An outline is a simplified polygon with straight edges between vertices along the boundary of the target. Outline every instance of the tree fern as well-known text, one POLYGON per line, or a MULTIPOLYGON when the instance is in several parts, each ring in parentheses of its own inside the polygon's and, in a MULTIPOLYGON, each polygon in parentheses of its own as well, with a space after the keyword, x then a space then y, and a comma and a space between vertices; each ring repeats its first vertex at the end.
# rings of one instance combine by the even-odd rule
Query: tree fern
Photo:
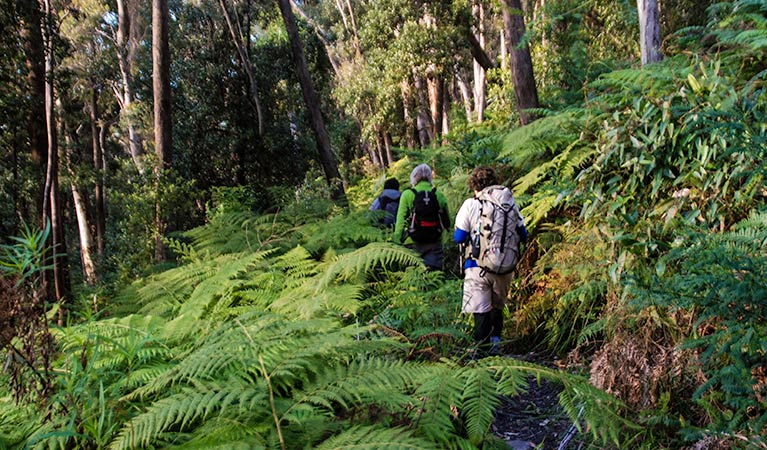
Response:
POLYGON ((583 118, 585 117, 582 111, 573 110, 555 115, 541 118, 527 126, 515 129, 504 140, 504 148, 498 157, 509 157, 514 166, 531 169, 540 162, 548 159, 577 140, 583 118))

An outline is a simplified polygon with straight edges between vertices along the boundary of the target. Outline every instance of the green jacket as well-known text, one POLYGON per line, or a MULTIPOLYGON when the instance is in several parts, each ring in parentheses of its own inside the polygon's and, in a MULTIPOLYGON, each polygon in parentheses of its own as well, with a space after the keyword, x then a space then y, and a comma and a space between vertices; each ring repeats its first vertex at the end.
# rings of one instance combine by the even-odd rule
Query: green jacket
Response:
MULTIPOLYGON (((405 242, 409 243, 413 242, 409 238, 403 239, 404 232, 409 225, 409 221, 413 208, 415 197, 414 191, 406 189, 401 194, 394 233, 394 241, 401 243, 405 242)), ((437 189, 436 194, 441 210, 441 215, 442 223, 446 230, 450 229, 450 220, 448 212, 447 202, 446 198, 442 192, 437 189)), ((413 187, 417 191, 431 191, 434 187, 427 181, 421 181, 413 187)))

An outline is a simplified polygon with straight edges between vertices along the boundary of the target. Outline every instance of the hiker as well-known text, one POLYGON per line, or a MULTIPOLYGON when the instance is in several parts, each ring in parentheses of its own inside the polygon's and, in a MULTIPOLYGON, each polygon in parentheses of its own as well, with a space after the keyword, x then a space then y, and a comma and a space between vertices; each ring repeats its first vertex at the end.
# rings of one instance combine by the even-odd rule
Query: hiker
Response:
POLYGON ((432 185, 432 169, 426 164, 420 164, 413 169, 410 175, 411 188, 403 191, 401 197, 395 225, 394 236, 395 241, 402 243, 418 252, 429 270, 441 270, 443 265, 442 232, 450 227, 450 220, 445 196, 432 185))
POLYGON ((387 228, 392 228, 396 222, 396 218, 401 194, 399 190, 400 185, 396 178, 389 178, 384 183, 383 191, 380 196, 374 200, 369 209, 371 211, 384 211, 383 215, 376 217, 375 224, 387 228))
POLYGON ((474 326, 473 337, 478 346, 479 355, 500 354, 500 341, 507 295, 515 266, 519 258, 519 244, 527 239, 528 234, 512 192, 506 187, 499 184, 495 170, 490 167, 476 167, 469 177, 468 186, 474 193, 474 197, 465 200, 457 214, 455 223, 454 240, 465 249, 462 313, 473 314, 474 326))

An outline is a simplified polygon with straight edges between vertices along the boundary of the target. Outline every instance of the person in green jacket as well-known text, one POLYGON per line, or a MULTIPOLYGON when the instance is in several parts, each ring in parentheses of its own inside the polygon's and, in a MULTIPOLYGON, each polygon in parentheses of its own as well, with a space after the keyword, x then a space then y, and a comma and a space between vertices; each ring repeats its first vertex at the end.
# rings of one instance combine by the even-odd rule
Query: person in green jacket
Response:
POLYGON ((431 270, 441 270, 443 266, 442 232, 450 228, 450 221, 446 199, 443 193, 436 189, 433 185, 432 179, 433 175, 432 170, 427 164, 420 164, 414 168, 410 175, 411 188, 403 191, 401 195, 394 232, 395 241, 402 243, 418 252, 424 260, 424 264, 431 270))

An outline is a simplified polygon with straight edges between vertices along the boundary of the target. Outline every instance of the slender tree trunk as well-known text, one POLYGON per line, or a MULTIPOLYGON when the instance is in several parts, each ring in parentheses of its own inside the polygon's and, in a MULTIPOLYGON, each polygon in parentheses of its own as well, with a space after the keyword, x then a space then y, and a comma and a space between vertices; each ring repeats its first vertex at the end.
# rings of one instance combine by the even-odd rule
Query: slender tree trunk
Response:
POLYGON ((131 0, 117 0, 118 22, 116 37, 118 64, 120 70, 122 90, 116 93, 122 114, 127 116, 128 144, 128 151, 138 171, 143 174, 145 170, 143 159, 144 153, 143 137, 138 132, 130 113, 134 99, 132 69, 135 60, 137 41, 132 37, 138 35, 136 30, 137 24, 133 23, 134 10, 135 6, 127 4, 131 0))
POLYGON ((312 18, 293 0, 290 0, 291 5, 294 11, 295 11, 314 29, 316 34, 325 47, 326 53, 336 76, 340 76, 340 62, 337 53, 330 42, 331 38, 327 32, 312 18))
POLYGON ((535 81, 531 56, 529 47, 523 40, 525 32, 524 18, 520 0, 503 0, 503 19, 510 51, 511 69, 515 95, 522 125, 528 124, 537 118, 529 109, 540 108, 535 81))
POLYGON ((394 156, 392 150, 393 143, 392 141, 391 134, 386 130, 384 130, 383 135, 385 147, 387 162, 388 160, 388 166, 395 162, 394 156))
POLYGON ((95 230, 95 238, 97 253, 100 258, 104 256, 104 241, 106 221, 104 194, 104 180, 103 149, 101 139, 101 131, 99 126, 100 114, 98 107, 98 89, 94 86, 91 91, 89 112, 91 129, 93 168, 95 174, 94 191, 94 206, 93 211, 95 230))
MULTIPOLYGON (((476 59, 473 61, 474 77, 474 110, 476 113, 476 119, 477 123, 482 123, 484 119, 484 113, 486 105, 486 73, 484 68, 476 59)), ((482 2, 478 2, 473 9, 473 13, 476 19, 478 26, 476 37, 480 47, 484 50, 485 46, 485 31, 484 8, 482 2)))
POLYGON ((375 166, 379 168, 385 168, 379 156, 377 151, 373 149, 369 142, 366 140, 361 141, 361 146, 363 150, 368 156, 373 164, 375 166))
POLYGON ((93 240, 88 218, 88 211, 87 200, 80 186, 75 183, 77 178, 71 163, 75 158, 73 140, 67 130, 66 124, 62 124, 65 143, 66 167, 70 177, 70 188, 72 192, 72 197, 78 228, 80 243, 80 255, 83 274, 86 284, 92 286, 96 284, 97 280, 97 274, 92 254, 93 252, 93 240))
POLYGON ((165 260, 165 247, 163 240, 166 224, 163 216, 160 197, 160 179, 163 172, 171 167, 172 157, 172 135, 170 77, 169 24, 169 11, 168 0, 152 0, 152 44, 154 112, 154 127, 155 151, 158 162, 155 171, 155 185, 157 197, 155 203, 155 225, 156 229, 155 250, 155 260, 159 262, 165 260))
POLYGON ((329 139, 322 116, 319 103, 309 71, 294 16, 290 6, 290 0, 278 0, 279 7, 285 24, 291 48, 292 55, 301 87, 304 100, 310 116, 310 124, 315 136, 321 162, 328 182, 332 190, 333 199, 343 204, 347 203, 341 176, 331 148, 329 139))
POLYGON ((154 122, 155 153, 162 168, 170 168, 173 156, 172 147, 171 93, 170 80, 169 20, 169 11, 168 0, 153 0, 152 50, 153 70, 154 122))
POLYGON ((418 75, 414 73, 414 81, 415 97, 417 109, 416 125, 420 146, 425 147, 435 140, 433 133, 433 124, 429 109, 428 90, 424 86, 423 79, 418 75))
POLYGON ((30 104, 27 126, 30 153, 33 165, 39 181, 35 186, 34 193, 36 211, 30 215, 41 214, 43 206, 43 181, 45 177, 45 169, 48 158, 47 154, 48 148, 45 117, 45 62, 43 39, 41 26, 42 20, 41 10, 36 2, 27 0, 16 2, 22 22, 20 38, 26 58, 27 77, 26 82, 30 104))
POLYGON ((473 118, 473 114, 472 105, 473 101, 472 92, 466 80, 466 74, 463 68, 456 75, 456 80, 463 105, 466 117, 467 122, 471 123, 473 118))
POLYGON ((416 108, 412 93, 412 89, 408 80, 404 79, 401 83, 401 91, 403 106, 403 119, 405 126, 405 143, 408 148, 415 148, 417 135, 416 121, 413 115, 414 111, 416 108))
POLYGON ((384 143, 383 139, 383 135, 380 129, 380 126, 376 126, 376 146, 377 156, 381 163, 380 167, 385 168, 388 163, 385 157, 384 143))
POLYGON ((42 30, 45 53, 45 117, 48 143, 47 156, 47 163, 43 223, 50 221, 51 231, 54 301, 61 303, 58 320, 59 325, 63 325, 66 312, 65 302, 70 293, 66 263, 66 248, 64 237, 63 217, 61 213, 58 168, 59 164, 57 126, 54 105, 54 79, 53 26, 52 22, 53 16, 50 0, 42 0, 42 5, 44 9, 42 30))
POLYGON ((93 286, 98 281, 96 269, 92 255, 93 241, 90 231, 87 218, 87 210, 86 201, 79 188, 74 183, 70 183, 78 226, 80 242, 80 253, 83 273, 86 284, 93 286))
POLYGON ((441 139, 443 128, 443 116, 444 106, 443 102, 444 86, 444 79, 441 74, 437 74, 427 79, 429 98, 429 102, 432 121, 432 133, 434 137, 434 143, 438 145, 441 143, 441 139))
POLYGON ((362 55, 361 54, 360 42, 354 14, 350 0, 345 0, 346 5, 347 7, 353 33, 355 46, 358 55, 362 55))
POLYGON ((640 38, 641 60, 642 66, 661 61, 663 57, 661 50, 661 39, 660 20, 658 0, 637 0, 637 4, 640 24, 640 38))
POLYGON ((452 88, 448 83, 447 87, 443 79, 442 106, 442 137, 449 135, 450 131, 450 113, 452 106, 452 93, 451 95, 452 88))
POLYGON ((237 50, 241 66, 245 72, 248 81, 249 95, 249 99, 255 110, 257 116, 259 136, 263 137, 265 132, 265 126, 263 114, 259 96, 257 82, 253 70, 253 65, 247 47, 247 40, 249 37, 243 35, 239 20, 233 21, 226 5, 225 0, 218 0, 225 18, 234 45, 237 50))

